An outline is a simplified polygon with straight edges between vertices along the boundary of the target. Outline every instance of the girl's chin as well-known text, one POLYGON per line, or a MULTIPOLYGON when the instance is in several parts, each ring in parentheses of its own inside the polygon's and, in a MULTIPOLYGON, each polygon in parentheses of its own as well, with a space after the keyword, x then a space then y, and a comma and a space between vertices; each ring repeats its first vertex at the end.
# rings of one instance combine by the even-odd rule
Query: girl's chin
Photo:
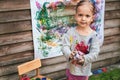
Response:
POLYGON ((84 27, 88 27, 90 25, 84 24, 80 24, 77 26, 84 27))
POLYGON ((83 27, 87 27, 87 25, 79 25, 79 26, 85 28, 83 27))

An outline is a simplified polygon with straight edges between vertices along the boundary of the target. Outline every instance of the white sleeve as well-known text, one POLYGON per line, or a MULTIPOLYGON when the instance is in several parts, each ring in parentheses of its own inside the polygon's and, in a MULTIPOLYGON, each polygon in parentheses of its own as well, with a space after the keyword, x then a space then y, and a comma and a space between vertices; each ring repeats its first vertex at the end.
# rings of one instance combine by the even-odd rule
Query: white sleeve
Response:
POLYGON ((69 57, 71 53, 70 47, 70 43, 69 36, 70 35, 67 34, 63 35, 62 42, 62 51, 65 56, 67 59, 68 61, 69 59, 69 57))
POLYGON ((97 34, 93 36, 90 48, 90 52, 88 54, 84 55, 84 59, 85 59, 84 65, 87 65, 85 64, 90 63, 94 61, 98 58, 98 55, 100 51, 100 47, 99 40, 97 36, 97 34))

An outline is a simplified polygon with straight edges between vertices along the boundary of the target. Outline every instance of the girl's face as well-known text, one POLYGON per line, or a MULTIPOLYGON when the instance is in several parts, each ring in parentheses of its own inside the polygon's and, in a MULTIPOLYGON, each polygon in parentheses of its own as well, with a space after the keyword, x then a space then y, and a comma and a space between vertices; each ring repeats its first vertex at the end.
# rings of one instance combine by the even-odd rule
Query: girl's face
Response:
POLYGON ((91 23, 92 21, 93 23, 94 15, 93 17, 93 12, 91 10, 90 6, 86 5, 83 5, 78 7, 75 15, 75 19, 77 22, 78 26, 83 27, 89 27, 91 23))

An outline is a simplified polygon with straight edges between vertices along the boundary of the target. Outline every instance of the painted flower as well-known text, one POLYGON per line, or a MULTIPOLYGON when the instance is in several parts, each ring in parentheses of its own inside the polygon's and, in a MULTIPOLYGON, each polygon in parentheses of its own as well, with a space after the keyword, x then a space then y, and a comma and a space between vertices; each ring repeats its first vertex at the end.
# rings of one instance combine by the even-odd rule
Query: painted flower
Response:
POLYGON ((41 6, 39 2, 37 1, 36 0, 36 5, 38 9, 41 9, 41 6))

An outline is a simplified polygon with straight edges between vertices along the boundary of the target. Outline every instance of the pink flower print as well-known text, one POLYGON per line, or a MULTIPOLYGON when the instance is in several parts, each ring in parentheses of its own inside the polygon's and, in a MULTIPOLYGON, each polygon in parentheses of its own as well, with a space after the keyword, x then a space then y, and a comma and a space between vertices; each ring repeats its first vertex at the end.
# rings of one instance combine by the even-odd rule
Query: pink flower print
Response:
POLYGON ((81 42, 76 44, 75 49, 78 51, 80 51, 84 53, 85 54, 89 53, 88 52, 88 45, 85 45, 83 41, 81 41, 81 42))

